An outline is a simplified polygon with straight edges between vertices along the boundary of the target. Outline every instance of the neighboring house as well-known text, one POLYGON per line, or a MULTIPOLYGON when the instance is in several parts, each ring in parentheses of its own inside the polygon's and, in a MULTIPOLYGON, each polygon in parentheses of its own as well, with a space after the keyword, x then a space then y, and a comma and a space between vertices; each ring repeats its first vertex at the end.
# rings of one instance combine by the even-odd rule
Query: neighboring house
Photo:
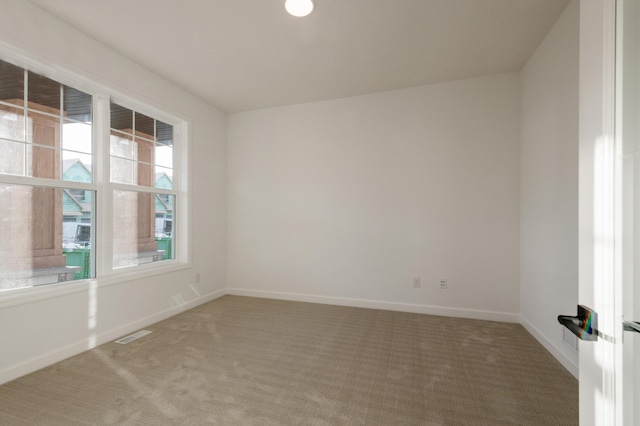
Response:
POLYGON ((92 174, 88 167, 78 159, 68 159, 63 161, 63 180, 68 181, 82 182, 89 183, 92 181, 92 174))
POLYGON ((65 189, 63 192, 63 222, 73 222, 90 223, 91 215, 91 207, 90 192, 88 191, 69 189, 65 189))
POLYGON ((156 188, 169 189, 173 189, 173 183, 171 179, 165 172, 160 172, 162 173, 156 173, 155 176, 156 188))
MULTIPOLYGON (((91 223, 91 210, 92 202, 91 198, 92 192, 88 191, 73 189, 67 189, 63 191, 63 223, 91 223)), ((172 225, 174 200, 172 196, 164 194, 157 194, 155 202, 156 233, 170 234, 172 229, 172 225)), ((63 180, 67 181, 84 182, 91 182, 92 178, 90 169, 79 159, 63 160, 63 180)), ((155 175, 156 188, 173 189, 173 184, 171 179, 166 173, 162 172, 155 175)), ((72 228, 66 225, 63 239, 71 241, 75 236, 75 226, 72 228)))
MULTIPOLYGON (((155 207, 156 215, 156 234, 171 234, 172 230, 173 211, 174 201, 173 196, 165 194, 158 194, 156 197, 155 207)), ((173 189, 173 183, 170 177, 165 172, 155 173, 156 188, 173 189)))
MULTIPOLYGON (((62 194, 62 240, 65 242, 71 242, 75 241, 78 223, 91 224, 91 191, 87 191, 80 189, 65 189, 62 194)), ((79 182, 91 182, 91 172, 87 166, 78 159, 72 159, 62 161, 62 176, 64 180, 79 182)))

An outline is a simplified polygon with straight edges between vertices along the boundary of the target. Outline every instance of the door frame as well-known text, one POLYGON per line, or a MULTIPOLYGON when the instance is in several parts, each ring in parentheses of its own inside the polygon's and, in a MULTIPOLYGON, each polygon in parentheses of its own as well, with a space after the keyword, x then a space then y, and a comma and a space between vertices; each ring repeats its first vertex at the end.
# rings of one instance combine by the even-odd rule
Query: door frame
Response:
POLYGON ((621 246, 620 185, 620 147, 615 138, 615 62, 616 0, 581 0, 580 7, 579 124, 579 304, 588 306, 597 312, 599 337, 597 342, 581 341, 579 351, 579 383, 580 425, 622 425, 621 360, 621 306, 622 294, 620 250, 621 246))

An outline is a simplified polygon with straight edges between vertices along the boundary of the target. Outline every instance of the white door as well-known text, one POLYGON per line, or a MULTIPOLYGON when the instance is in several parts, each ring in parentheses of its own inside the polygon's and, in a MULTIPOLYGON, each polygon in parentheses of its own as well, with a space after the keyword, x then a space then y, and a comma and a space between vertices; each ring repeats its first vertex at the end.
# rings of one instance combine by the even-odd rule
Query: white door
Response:
POLYGON ((623 321, 640 321, 640 156, 640 29, 635 28, 640 22, 640 0, 582 0, 580 4, 580 71, 579 250, 579 303, 593 309, 598 315, 597 327, 598 341, 580 341, 580 425, 640 425, 640 351, 634 357, 634 346, 640 348, 640 333, 624 330, 623 321))

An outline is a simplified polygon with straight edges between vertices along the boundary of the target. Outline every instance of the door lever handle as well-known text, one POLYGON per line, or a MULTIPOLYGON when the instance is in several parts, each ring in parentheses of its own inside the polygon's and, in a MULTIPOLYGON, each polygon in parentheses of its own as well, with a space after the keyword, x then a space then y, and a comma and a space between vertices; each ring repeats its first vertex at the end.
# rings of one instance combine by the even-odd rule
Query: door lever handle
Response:
POLYGON ((623 322, 623 330, 626 331, 630 331, 640 333, 640 322, 624 321, 623 322))
POLYGON ((573 316, 559 315, 558 318, 559 323, 570 330, 575 335, 580 339, 586 341, 598 341, 597 320, 597 313, 594 311, 582 305, 578 305, 578 316, 573 316))

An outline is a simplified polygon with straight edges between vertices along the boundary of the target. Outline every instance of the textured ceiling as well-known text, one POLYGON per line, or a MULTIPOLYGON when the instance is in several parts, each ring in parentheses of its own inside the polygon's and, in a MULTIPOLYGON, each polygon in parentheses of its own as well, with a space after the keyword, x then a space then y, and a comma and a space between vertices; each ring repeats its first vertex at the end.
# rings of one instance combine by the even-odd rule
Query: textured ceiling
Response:
POLYGON ((224 111, 232 112, 359 95, 511 71, 519 71, 538 46, 570 0, 315 0, 316 9, 309 17, 295 18, 285 13, 283 0, 29 0, 47 11, 224 111))

